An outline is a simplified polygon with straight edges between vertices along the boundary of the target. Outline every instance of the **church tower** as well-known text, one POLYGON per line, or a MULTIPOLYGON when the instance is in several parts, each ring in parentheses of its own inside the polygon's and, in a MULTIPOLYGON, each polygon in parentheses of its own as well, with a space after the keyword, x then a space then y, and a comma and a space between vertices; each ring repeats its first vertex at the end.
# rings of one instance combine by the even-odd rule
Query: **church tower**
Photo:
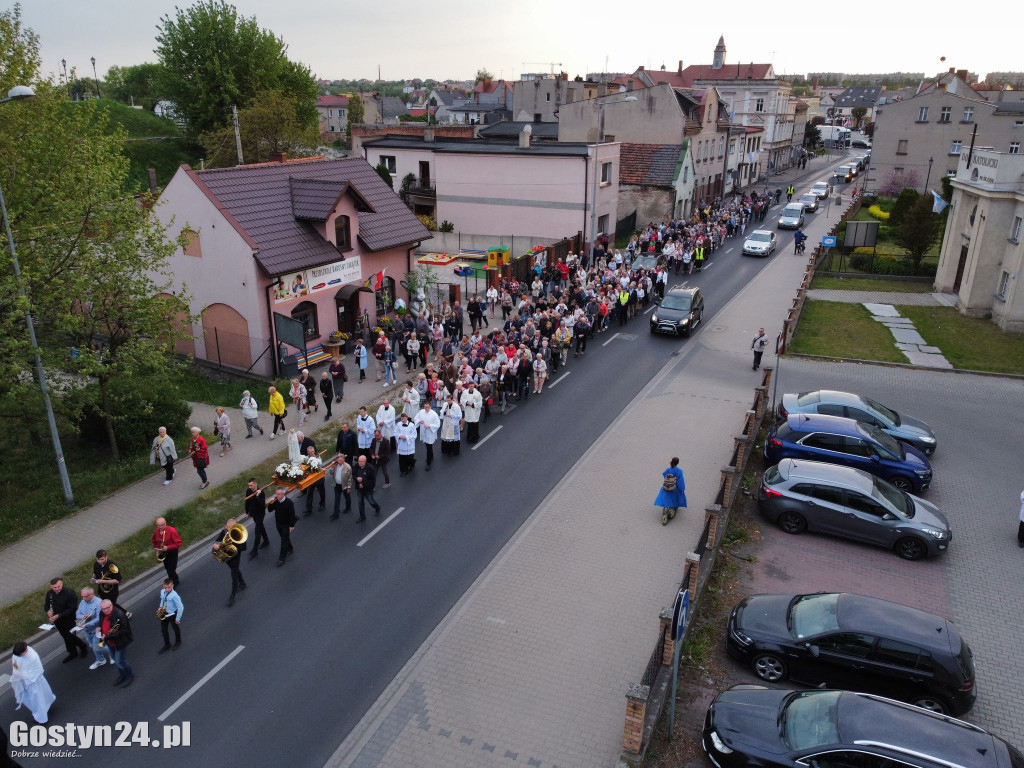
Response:
POLYGON ((724 67, 725 63, 726 48, 724 41, 724 36, 721 36, 714 50, 713 64, 712 67, 714 70, 718 70, 724 67))

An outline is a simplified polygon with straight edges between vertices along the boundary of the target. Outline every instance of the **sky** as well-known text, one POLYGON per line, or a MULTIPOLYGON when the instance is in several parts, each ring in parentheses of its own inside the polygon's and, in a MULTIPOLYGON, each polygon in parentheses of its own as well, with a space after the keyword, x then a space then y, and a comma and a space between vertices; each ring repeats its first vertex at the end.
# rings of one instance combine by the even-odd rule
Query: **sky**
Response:
MULTIPOLYGON (((977 0, 968 7, 943 0, 886 3, 769 3, 756 0, 736 0, 728 4, 698 4, 667 0, 650 0, 639 7, 608 0, 514 0, 504 4, 481 0, 393 0, 355 3, 341 0, 236 0, 235 7, 289 44, 289 57, 308 65, 318 78, 376 80, 379 65, 382 79, 471 79, 480 67, 508 80, 529 72, 566 71, 570 77, 598 71, 631 72, 641 65, 651 68, 710 63, 719 35, 725 35, 728 62, 771 62, 778 73, 837 72, 857 73, 924 72, 928 77, 953 67, 979 73, 1024 70, 1019 44, 1020 24, 1009 22, 1010 0, 977 0)), ((22 0, 23 21, 40 35, 44 73, 58 73, 63 58, 82 75, 92 75, 90 57, 95 57, 101 79, 109 66, 154 61, 155 29, 162 15, 174 13, 174 0, 22 0)))

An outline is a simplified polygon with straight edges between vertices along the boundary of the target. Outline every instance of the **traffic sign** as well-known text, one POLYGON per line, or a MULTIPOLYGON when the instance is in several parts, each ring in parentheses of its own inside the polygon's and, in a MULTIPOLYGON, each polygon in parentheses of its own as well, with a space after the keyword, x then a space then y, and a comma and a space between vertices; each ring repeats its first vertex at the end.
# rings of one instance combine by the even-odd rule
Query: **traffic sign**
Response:
POLYGON ((837 243, 837 240, 836 236, 823 236, 821 244, 824 247, 835 247, 837 243))
POLYGON ((680 589, 677 594, 673 609, 673 613, 671 630, 673 639, 678 643, 682 638, 686 625, 688 617, 690 605, 689 593, 688 589, 680 589))

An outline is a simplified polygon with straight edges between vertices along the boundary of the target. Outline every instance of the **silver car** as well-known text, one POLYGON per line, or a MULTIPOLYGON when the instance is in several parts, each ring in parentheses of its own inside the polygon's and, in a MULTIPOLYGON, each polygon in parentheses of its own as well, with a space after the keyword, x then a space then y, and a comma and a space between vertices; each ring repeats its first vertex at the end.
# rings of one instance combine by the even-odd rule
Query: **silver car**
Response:
POLYGON ((755 230, 748 235, 743 244, 742 249, 742 254, 746 255, 761 256, 770 256, 777 246, 777 237, 775 233, 767 230, 755 230))
POLYGON ((801 228, 804 224, 804 207, 800 202, 787 204, 780 214, 778 221, 778 228, 784 228, 794 229, 801 228))
POLYGON ((871 399, 853 393, 825 390, 795 394, 784 394, 778 409, 780 418, 786 419, 792 413, 815 413, 854 419, 861 423, 875 426, 893 438, 912 445, 929 457, 937 449, 937 439, 931 428, 924 422, 889 408, 871 399))
POLYGON ((952 537, 948 521, 935 505, 899 489, 883 479, 854 468, 805 460, 783 459, 776 465, 765 470, 758 492, 758 505, 762 514, 791 534, 813 531, 852 539, 890 549, 904 559, 914 560, 943 553, 947 550, 952 537))
POLYGON ((808 193, 801 196, 799 200, 803 207, 805 212, 816 212, 819 206, 817 194, 808 193))
POLYGON ((815 195, 820 199, 829 198, 831 187, 827 182, 815 182, 810 189, 810 193, 815 195))

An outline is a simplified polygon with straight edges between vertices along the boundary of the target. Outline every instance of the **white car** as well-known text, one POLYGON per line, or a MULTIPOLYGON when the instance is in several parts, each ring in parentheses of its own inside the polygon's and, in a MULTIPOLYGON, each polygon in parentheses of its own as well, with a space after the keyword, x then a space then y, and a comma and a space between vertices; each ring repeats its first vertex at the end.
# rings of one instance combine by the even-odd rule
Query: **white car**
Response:
POLYGON ((820 199, 828 198, 830 194, 830 185, 826 182, 816 182, 810 189, 810 193, 814 194, 820 199))
POLYGON ((761 256, 767 257, 777 248, 777 237, 774 232, 767 230, 755 230, 745 240, 742 247, 742 254, 746 255, 761 256))
POLYGON ((803 227, 805 222, 804 215, 804 205, 800 202, 794 202, 786 205, 779 216, 777 224, 779 228, 784 228, 795 229, 803 227))

